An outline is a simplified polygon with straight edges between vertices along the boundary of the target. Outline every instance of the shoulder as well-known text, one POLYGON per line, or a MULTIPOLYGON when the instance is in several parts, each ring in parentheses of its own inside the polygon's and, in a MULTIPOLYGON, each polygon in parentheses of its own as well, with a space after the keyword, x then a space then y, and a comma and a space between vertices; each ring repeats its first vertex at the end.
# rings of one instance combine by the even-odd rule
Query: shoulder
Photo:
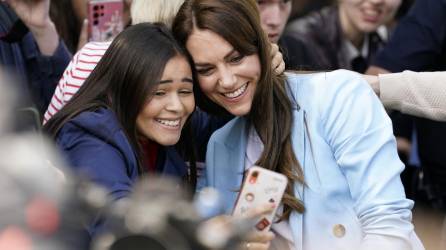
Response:
POLYGON ((332 25, 334 21, 337 17, 336 16, 336 7, 332 6, 328 6, 318 11, 313 12, 303 17, 291 22, 286 29, 286 33, 293 34, 295 33, 300 34, 321 34, 321 32, 317 32, 315 31, 325 30, 332 25))
POLYGON ((317 92, 318 96, 325 95, 331 95, 339 91, 350 91, 356 88, 364 88, 369 90, 370 88, 366 81, 362 77, 361 75, 355 72, 347 70, 334 70, 336 71, 324 72, 311 73, 301 72, 286 72, 286 79, 291 91, 296 94, 300 94, 300 92, 305 92, 302 94, 307 94, 307 92, 317 92))
POLYGON ((108 144, 114 142, 127 141, 113 112, 107 109, 102 108, 95 111, 86 111, 81 113, 65 124, 57 135, 58 144, 68 147, 72 146, 79 142, 94 141, 98 143, 101 141, 108 144))
POLYGON ((340 107, 347 102, 363 96, 374 96, 373 91, 366 81, 358 73, 346 70, 336 70, 336 71, 316 73, 301 74, 291 73, 287 73, 287 82, 290 93, 299 105, 309 112, 313 112, 322 115, 331 110, 334 110, 334 107, 340 107))
POLYGON ((111 43, 109 42, 89 42, 76 53, 81 63, 89 64, 93 63, 97 64, 102 57, 105 53, 111 43))

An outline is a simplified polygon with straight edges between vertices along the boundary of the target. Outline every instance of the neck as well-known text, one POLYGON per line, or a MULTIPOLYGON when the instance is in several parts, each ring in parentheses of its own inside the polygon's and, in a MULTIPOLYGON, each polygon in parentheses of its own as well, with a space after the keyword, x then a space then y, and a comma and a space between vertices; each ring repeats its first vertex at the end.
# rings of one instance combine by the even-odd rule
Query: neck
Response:
POLYGON ((365 35, 365 34, 357 29, 349 20, 346 14, 342 8, 338 8, 340 24, 342 32, 347 39, 348 40, 358 49, 362 46, 365 35))

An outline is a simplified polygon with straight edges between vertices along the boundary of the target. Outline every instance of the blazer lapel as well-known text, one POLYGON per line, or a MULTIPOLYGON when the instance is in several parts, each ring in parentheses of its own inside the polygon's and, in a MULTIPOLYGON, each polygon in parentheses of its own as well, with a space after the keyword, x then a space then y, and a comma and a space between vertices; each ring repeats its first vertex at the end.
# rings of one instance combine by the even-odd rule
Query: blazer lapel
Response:
POLYGON ((224 207, 224 211, 231 214, 240 190, 243 178, 244 170, 244 163, 246 148, 246 123, 244 118, 236 118, 238 119, 230 131, 228 135, 226 143, 221 143, 217 142, 215 145, 215 152, 219 152, 219 155, 215 155, 215 172, 213 177, 215 185, 221 192, 222 197, 225 202, 224 207))
MULTIPOLYGON (((305 134, 304 115, 304 110, 298 105, 294 112, 294 128, 292 132, 292 136, 293 148, 299 163, 302 169, 303 173, 305 173, 305 144, 306 138, 305 140, 306 132, 305 134)), ((292 212, 289 220, 291 229, 293 234, 295 249, 299 250, 303 249, 303 214, 292 212)), ((304 185, 295 183, 294 188, 295 195, 299 200, 304 201, 304 185)))

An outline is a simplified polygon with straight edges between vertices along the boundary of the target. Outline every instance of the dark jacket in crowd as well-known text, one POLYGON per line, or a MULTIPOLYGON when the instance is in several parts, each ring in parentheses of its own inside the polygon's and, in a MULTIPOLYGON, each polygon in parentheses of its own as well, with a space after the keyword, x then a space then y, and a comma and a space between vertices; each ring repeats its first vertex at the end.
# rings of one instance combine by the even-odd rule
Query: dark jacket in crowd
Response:
POLYGON ((294 37, 296 39, 301 41, 310 57, 312 62, 316 63, 314 70, 326 70, 347 69, 356 71, 361 73, 365 72, 367 67, 379 48, 383 46, 384 42, 377 33, 374 32, 368 35, 369 43, 368 58, 361 58, 353 62, 347 57, 347 49, 344 44, 345 39, 341 28, 340 23, 337 6, 332 5, 324 8, 322 10, 315 12, 291 22, 286 28, 285 35, 294 37))
POLYGON ((17 23, 18 19, 14 12, 5 3, 0 3, 0 66, 16 75, 19 79, 17 88, 21 96, 30 97, 34 106, 39 110, 41 115, 45 112, 53 94, 56 86, 70 60, 71 55, 61 40, 53 56, 43 56, 40 52, 38 47, 31 33, 27 31, 25 25, 17 23))
POLYGON ((318 69, 317 62, 315 59, 310 53, 305 46, 302 41, 297 39, 292 36, 288 35, 283 35, 278 42, 279 47, 283 55, 285 63, 286 70, 311 71, 318 69))
MULTIPOLYGON (((408 14, 400 21, 387 45, 377 56, 373 64, 386 69, 392 72, 401 72, 405 70, 420 71, 446 71, 446 0, 417 0, 414 4, 408 14)), ((433 121, 421 118, 415 118, 415 126, 418 138, 418 145, 420 160, 425 173, 424 179, 432 186, 428 199, 432 199, 433 205, 446 208, 446 123, 433 121)))

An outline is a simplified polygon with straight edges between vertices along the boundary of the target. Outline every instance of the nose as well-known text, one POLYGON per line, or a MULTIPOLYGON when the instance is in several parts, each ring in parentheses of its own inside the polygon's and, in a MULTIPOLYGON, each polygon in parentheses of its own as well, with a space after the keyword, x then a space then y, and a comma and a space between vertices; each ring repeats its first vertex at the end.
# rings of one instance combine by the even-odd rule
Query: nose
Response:
POLYGON ((225 89, 231 89, 236 85, 237 79, 236 75, 233 73, 231 68, 227 66, 221 66, 219 70, 220 76, 218 80, 218 84, 225 89))
POLYGON ((266 25, 271 26, 276 26, 280 25, 281 20, 281 16, 280 7, 278 3, 272 3, 274 4, 270 4, 264 9, 262 17, 262 20, 266 25))
POLYGON ((184 110, 184 106, 181 97, 176 93, 172 94, 171 94, 169 99, 167 100, 166 109, 167 110, 173 112, 179 113, 183 111, 184 110))

